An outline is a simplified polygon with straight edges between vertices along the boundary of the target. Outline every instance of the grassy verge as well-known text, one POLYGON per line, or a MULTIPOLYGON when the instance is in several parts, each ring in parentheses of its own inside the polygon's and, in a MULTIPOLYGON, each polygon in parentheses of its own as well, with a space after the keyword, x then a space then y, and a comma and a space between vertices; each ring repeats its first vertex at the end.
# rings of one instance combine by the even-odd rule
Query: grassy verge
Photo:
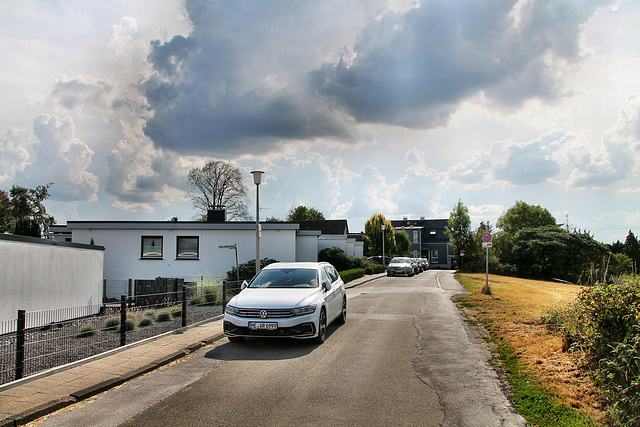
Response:
POLYGON ((604 425, 604 414, 590 379, 578 369, 576 361, 581 355, 562 352, 562 338, 540 322, 541 316, 548 311, 566 304, 574 299, 580 290, 578 286, 490 275, 489 282, 493 296, 482 295, 480 291, 485 282, 485 274, 456 274, 457 279, 472 295, 459 301, 459 306, 471 322, 483 325, 488 332, 488 339, 496 346, 497 362, 503 368, 511 388, 510 397, 516 410, 529 422, 538 426, 595 426, 604 425))

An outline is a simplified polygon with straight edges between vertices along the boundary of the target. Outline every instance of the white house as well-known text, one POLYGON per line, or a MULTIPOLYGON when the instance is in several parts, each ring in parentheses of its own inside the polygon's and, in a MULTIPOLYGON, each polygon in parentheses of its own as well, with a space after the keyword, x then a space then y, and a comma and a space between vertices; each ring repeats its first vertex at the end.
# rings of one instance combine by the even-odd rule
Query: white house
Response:
MULTIPOLYGON (((186 281, 195 281, 201 277, 223 277, 236 264, 235 251, 228 248, 233 245, 237 248, 238 262, 242 264, 256 257, 256 225, 250 222, 198 222, 177 221, 69 221, 65 227, 71 231, 71 242, 104 246, 104 278, 108 280, 151 279, 158 277, 182 278, 186 281)), ((298 223, 261 223, 260 258, 271 258, 280 261, 317 261, 319 232, 299 232, 298 223)), ((64 233, 64 226, 56 230, 54 225, 54 232, 64 233)))
POLYGON ((337 247, 341 249, 351 256, 359 257, 363 257, 363 251, 364 243, 360 234, 351 234, 349 233, 347 220, 319 220, 315 221, 293 221, 300 225, 300 230, 313 230, 321 232, 318 238, 318 251, 328 248, 337 247))

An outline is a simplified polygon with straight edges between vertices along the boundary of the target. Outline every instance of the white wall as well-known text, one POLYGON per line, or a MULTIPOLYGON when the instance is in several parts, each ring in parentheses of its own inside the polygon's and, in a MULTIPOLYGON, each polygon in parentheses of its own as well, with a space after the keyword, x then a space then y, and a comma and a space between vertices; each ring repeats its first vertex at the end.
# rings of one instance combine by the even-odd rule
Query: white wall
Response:
POLYGON ((90 248, 86 245, 77 245, 32 238, 17 237, 0 235, 0 287, 2 294, 0 301, 0 321, 16 319, 18 309, 30 311, 97 305, 102 303, 103 249, 94 247, 90 248))
POLYGON ((318 237, 320 233, 310 232, 300 232, 297 237, 296 244, 296 261, 303 262, 308 261, 312 262, 316 262, 318 258, 318 237))

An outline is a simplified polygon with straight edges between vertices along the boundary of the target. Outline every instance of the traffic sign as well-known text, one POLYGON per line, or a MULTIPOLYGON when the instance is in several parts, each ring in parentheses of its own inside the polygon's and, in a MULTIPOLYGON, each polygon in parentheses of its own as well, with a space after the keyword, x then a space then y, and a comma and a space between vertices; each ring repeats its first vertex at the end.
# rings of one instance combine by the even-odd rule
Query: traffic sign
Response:
POLYGON ((460 252, 460 256, 464 256, 464 250, 461 250, 460 252))
POLYGON ((483 242, 482 245, 483 248, 492 248, 492 242, 483 242))
POLYGON ((489 233, 484 233, 482 237, 483 242, 491 242, 492 240, 492 235, 489 233))

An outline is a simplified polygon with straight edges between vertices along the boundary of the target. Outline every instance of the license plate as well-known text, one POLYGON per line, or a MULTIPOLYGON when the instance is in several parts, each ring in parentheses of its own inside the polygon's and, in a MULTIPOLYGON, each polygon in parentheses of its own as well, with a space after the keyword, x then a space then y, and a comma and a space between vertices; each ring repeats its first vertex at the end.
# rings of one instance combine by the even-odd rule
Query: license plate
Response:
POLYGON ((250 322, 248 327, 252 330, 276 330, 278 326, 279 325, 275 322, 250 322))

